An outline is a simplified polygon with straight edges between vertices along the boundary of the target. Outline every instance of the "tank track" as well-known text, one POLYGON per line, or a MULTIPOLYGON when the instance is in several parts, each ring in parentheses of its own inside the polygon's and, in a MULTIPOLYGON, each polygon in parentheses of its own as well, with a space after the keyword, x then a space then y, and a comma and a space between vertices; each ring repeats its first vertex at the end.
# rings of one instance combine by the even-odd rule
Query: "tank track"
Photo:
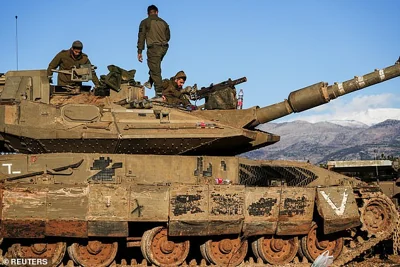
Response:
POLYGON ((376 193, 368 192, 364 192, 360 191, 361 195, 362 202, 359 208, 361 215, 361 219, 362 225, 361 230, 366 231, 367 235, 367 239, 365 239, 360 235, 356 235, 351 246, 345 246, 344 249, 340 255, 334 262, 332 266, 342 266, 350 262, 368 250, 372 248, 382 241, 386 240, 392 237, 398 222, 399 215, 394 204, 387 196, 380 192, 376 193), (377 232, 378 233, 372 233, 368 232, 368 227, 365 226, 368 224, 367 220, 369 220, 368 216, 364 216, 370 209, 370 204, 375 201, 375 202, 380 202, 385 207, 388 212, 387 214, 389 217, 387 218, 391 223, 387 228, 377 232))
MULTIPOLYGON (((392 238, 393 233, 396 231, 399 215, 394 205, 390 199, 381 192, 364 192, 360 190, 359 194, 360 196, 358 203, 361 219, 361 226, 351 230, 353 236, 347 239, 344 244, 343 250, 334 262, 332 266, 344 266, 372 248, 382 241, 392 238), (381 224, 383 227, 379 228, 381 224)), ((119 267, 126 266, 154 266, 145 259, 139 262, 134 259, 130 260, 129 265, 127 260, 124 259, 124 255, 120 255, 119 259, 113 261, 109 266, 115 266, 119 267)), ((252 256, 238 266, 247 267, 255 267, 278 266, 265 263, 259 258, 255 260, 252 256)), ((207 263, 205 259, 199 260, 187 258, 180 266, 202 267, 211 266, 218 266, 216 265, 207 263)), ((312 264, 304 257, 301 259, 298 254, 292 262, 280 266, 293 266, 308 267, 312 264)), ((0 263, 2 263, 4 258, 12 258, 11 244, 8 251, 5 255, 0 249, 0 256, 1 254, 0 263)), ((77 267, 72 260, 68 260, 58 266, 77 267)))

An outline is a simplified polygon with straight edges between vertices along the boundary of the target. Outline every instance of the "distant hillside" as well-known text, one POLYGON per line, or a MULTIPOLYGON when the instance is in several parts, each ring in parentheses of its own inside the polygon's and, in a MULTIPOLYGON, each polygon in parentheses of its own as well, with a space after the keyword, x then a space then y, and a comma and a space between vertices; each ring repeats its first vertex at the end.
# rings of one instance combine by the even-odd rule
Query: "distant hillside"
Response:
POLYGON ((305 160, 308 160, 314 164, 325 163, 329 160, 344 160, 371 159, 382 154, 389 156, 400 156, 400 120, 387 120, 369 127, 366 125, 355 122, 340 124, 327 122, 311 123, 303 121, 299 121, 280 123, 269 123, 261 125, 258 129, 281 136, 281 141, 273 145, 243 154, 245 157, 261 159, 305 160))

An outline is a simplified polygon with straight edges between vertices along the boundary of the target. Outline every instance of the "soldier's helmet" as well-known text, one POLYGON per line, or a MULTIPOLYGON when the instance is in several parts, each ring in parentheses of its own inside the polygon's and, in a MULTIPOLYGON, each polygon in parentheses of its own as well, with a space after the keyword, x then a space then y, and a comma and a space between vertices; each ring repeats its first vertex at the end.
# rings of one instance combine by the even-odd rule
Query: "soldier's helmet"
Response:
POLYGON ((81 50, 83 49, 83 45, 81 41, 77 40, 72 43, 72 48, 80 49, 81 50))
POLYGON ((175 75, 175 79, 179 79, 182 78, 185 82, 187 77, 186 74, 183 72, 185 71, 180 71, 175 75))

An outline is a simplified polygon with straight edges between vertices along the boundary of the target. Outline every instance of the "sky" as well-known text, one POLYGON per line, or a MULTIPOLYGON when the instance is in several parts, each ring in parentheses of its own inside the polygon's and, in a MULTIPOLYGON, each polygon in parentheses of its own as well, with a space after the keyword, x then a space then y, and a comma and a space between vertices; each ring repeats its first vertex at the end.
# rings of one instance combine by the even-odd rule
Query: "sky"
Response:
MULTIPOLYGON (((162 63, 162 78, 168 78, 183 69, 188 77, 186 85, 196 84, 200 87, 223 81, 229 78, 235 79, 245 76, 248 81, 236 87, 244 90, 244 108, 255 106, 265 106, 286 100, 290 92, 321 81, 331 84, 351 79, 394 64, 400 55, 400 15, 400 0, 283 0, 279 1, 267 0, 173 0, 169 1, 125 0, 104 1, 100 0, 63 1, 49 0, 34 1, 30 0, 1 0, 2 6, 0 21, 1 50, 0 73, 12 70, 45 69, 59 51, 69 48, 74 40, 81 40, 84 45, 83 51, 97 67, 97 75, 108 74, 107 66, 113 64, 128 70, 136 69, 135 79, 144 83, 148 77, 147 62, 139 63, 137 59, 137 38, 139 22, 147 17, 147 7, 154 3, 159 9, 159 15, 170 25, 171 33, 170 47, 162 63)), ((400 77, 342 97, 312 110, 290 115, 277 121, 302 119, 307 120, 345 119, 360 118, 369 110, 400 109, 400 77)), ((145 90, 149 97, 154 96, 154 90, 145 90)), ((398 117, 400 113, 384 112, 398 117)))

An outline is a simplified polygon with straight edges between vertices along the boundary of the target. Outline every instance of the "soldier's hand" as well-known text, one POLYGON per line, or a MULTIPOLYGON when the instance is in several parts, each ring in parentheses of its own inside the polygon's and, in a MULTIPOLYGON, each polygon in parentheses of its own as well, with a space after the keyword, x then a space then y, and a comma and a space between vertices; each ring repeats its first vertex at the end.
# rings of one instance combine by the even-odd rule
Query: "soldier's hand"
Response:
POLYGON ((139 62, 143 62, 143 59, 142 54, 139 54, 137 55, 138 59, 139 62))

